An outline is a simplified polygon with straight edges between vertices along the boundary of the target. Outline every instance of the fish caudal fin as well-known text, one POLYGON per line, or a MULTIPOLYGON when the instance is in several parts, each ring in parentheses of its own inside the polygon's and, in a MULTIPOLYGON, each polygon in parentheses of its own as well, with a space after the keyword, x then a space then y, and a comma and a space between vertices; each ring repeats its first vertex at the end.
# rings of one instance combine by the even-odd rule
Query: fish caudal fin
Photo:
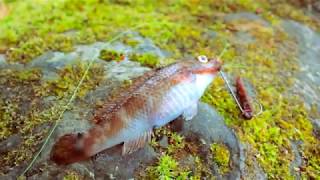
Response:
POLYGON ((87 159, 89 156, 87 156, 84 150, 83 144, 83 138, 81 134, 67 134, 61 137, 60 137, 58 141, 56 142, 51 151, 50 159, 56 163, 60 165, 65 165, 79 161, 87 159))

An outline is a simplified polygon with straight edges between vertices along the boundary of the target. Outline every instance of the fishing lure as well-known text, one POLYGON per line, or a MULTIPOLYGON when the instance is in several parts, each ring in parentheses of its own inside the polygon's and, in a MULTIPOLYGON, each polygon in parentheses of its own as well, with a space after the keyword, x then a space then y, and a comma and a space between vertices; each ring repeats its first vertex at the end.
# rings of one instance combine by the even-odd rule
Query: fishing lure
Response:
POLYGON ((241 78, 239 75, 236 79, 236 90, 237 98, 241 106, 242 110, 242 116, 246 119, 248 120, 253 118, 253 107, 251 98, 248 95, 247 91, 241 78))
POLYGON ((236 79, 236 95, 233 91, 229 82, 224 74, 222 70, 218 71, 226 84, 228 89, 236 103, 241 112, 243 117, 248 120, 254 118, 252 117, 257 116, 263 112, 263 108, 261 104, 257 101, 256 101, 259 105, 260 106, 260 110, 258 113, 254 114, 254 110, 251 99, 247 93, 247 91, 242 80, 239 76, 236 79))

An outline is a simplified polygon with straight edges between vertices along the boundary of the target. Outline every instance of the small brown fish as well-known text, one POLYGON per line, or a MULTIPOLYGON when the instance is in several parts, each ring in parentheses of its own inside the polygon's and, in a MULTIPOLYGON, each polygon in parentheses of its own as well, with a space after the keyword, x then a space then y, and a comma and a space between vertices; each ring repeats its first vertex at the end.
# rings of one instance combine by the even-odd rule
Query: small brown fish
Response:
POLYGON ((243 111, 242 114, 244 118, 248 120, 253 118, 253 107, 251 103, 251 100, 247 93, 246 89, 242 80, 239 76, 236 79, 236 88, 237 98, 240 104, 243 111))
POLYGON ((212 81, 221 67, 221 62, 214 60, 207 62, 202 62, 194 60, 187 60, 175 63, 163 68, 150 71, 146 73, 142 76, 132 81, 132 84, 127 89, 118 91, 120 92, 112 98, 105 101, 101 108, 97 109, 92 120, 95 124, 88 132, 81 134, 67 134, 59 138, 55 144, 51 152, 51 159, 58 164, 69 164, 86 159, 104 150, 112 147, 116 145, 123 144, 122 149, 122 154, 128 154, 144 146, 150 139, 153 128, 162 126, 182 115, 186 120, 190 120, 197 112, 197 105, 199 100, 206 88, 212 81))

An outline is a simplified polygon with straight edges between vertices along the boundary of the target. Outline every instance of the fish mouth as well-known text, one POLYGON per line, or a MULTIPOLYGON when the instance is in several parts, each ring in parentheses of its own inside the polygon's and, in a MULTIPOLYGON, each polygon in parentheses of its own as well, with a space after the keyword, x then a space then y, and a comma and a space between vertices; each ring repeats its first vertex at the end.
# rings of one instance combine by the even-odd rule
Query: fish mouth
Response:
POLYGON ((208 66, 199 68, 194 70, 193 71, 194 74, 203 74, 201 75, 210 74, 214 74, 220 71, 221 70, 222 62, 220 60, 216 59, 212 59, 208 62, 208 66))

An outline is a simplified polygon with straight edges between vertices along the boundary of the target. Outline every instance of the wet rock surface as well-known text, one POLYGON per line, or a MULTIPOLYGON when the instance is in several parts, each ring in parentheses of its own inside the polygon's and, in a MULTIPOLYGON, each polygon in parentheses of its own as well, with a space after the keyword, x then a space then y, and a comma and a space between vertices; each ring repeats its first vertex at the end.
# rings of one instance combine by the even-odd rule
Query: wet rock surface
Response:
POLYGON ((5 140, 1 142, 0 143, 0 153, 6 152, 14 149, 19 146, 19 145, 22 141, 21 135, 20 137, 18 134, 14 134, 16 135, 13 135, 9 137, 5 140))
POLYGON ((297 76, 297 80, 294 86, 294 92, 301 95, 304 99, 306 104, 309 108, 314 104, 317 104, 319 110, 320 108, 320 73, 319 71, 320 67, 320 63, 319 59, 320 55, 320 35, 305 25, 292 21, 283 21, 283 27, 287 30, 288 34, 296 38, 297 38, 297 42, 299 46, 299 60, 301 68, 300 72, 297 76))
POLYGON ((204 103, 200 103, 198 113, 192 120, 185 122, 183 129, 182 134, 186 136, 190 136, 195 135, 201 139, 203 139, 202 142, 209 148, 210 144, 214 142, 222 143, 226 145, 229 149, 231 155, 230 159, 232 164, 231 171, 226 177, 227 178, 236 179, 240 179, 241 171, 244 167, 244 154, 242 146, 240 142, 234 132, 226 126, 222 117, 210 106, 204 103))

